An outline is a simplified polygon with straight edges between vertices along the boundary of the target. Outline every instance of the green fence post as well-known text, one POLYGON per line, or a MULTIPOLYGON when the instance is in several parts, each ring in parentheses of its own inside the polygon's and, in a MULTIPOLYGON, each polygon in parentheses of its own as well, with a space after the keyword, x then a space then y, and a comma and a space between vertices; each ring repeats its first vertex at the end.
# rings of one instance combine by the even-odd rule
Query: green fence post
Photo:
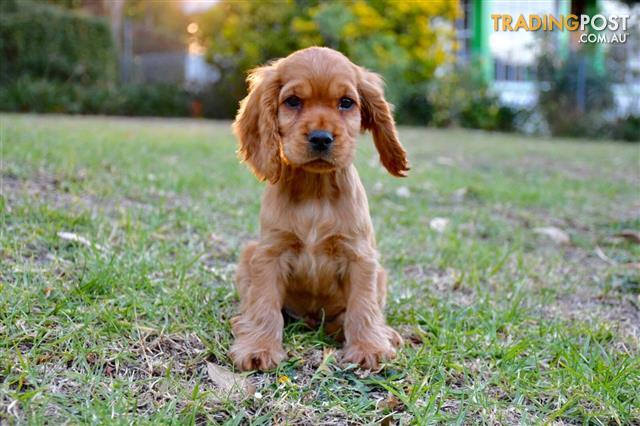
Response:
MULTIPOLYGON (((605 52, 604 47, 601 43, 596 43, 594 47, 593 57, 594 63, 594 67, 597 73, 601 75, 605 75, 605 52)), ((602 9, 600 0, 589 0, 587 7, 587 13, 591 16, 598 14, 602 9)))
POLYGON ((473 27, 471 48, 473 60, 478 61, 481 68, 483 77, 488 81, 492 81, 494 77, 494 71, 493 60, 489 46, 489 36, 492 29, 492 22, 489 9, 486 1, 480 0, 473 0, 473 27))
MULTIPOLYGON (((569 46, 570 42, 570 32, 565 29, 561 31, 555 30, 553 31, 558 31, 558 53, 561 58, 566 59, 568 56, 570 48, 569 46)), ((561 16, 565 16, 565 17, 571 13, 571 0, 557 0, 557 19, 561 16)))

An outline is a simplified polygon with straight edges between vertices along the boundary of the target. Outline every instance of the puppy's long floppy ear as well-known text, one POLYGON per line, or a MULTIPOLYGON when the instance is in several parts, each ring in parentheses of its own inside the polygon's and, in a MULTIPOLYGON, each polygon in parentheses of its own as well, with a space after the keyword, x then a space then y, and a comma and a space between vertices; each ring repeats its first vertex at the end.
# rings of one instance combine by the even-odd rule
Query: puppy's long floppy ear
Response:
POLYGON ((405 151, 399 141, 390 105, 386 101, 384 97, 384 84, 381 76, 358 66, 359 81, 358 88, 361 104, 361 124, 362 130, 371 130, 375 145, 379 153, 381 162, 391 175, 401 177, 406 177, 409 166, 405 151))
POLYGON ((280 179, 281 163, 281 144, 277 118, 278 98, 280 88, 275 65, 268 65, 254 69, 250 72, 247 81, 249 85, 249 94, 240 103, 240 107, 233 126, 234 132, 239 141, 238 156, 246 162, 257 177, 261 180, 267 180, 273 184, 280 179))

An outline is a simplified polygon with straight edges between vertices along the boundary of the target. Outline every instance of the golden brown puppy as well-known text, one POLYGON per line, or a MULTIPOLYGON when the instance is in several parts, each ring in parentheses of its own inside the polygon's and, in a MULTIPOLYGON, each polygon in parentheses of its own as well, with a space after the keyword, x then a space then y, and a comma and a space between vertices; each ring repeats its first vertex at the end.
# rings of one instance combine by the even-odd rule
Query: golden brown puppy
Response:
POLYGON ((235 338, 230 354, 236 366, 243 370, 273 368, 287 356, 282 346, 283 320, 282 310, 309 323, 323 322, 328 332, 343 331, 345 342, 343 359, 373 369, 381 361, 395 356, 395 348, 403 344, 400 335, 386 324, 383 312, 386 295, 386 273, 380 265, 365 191, 353 163, 357 134, 370 129, 383 166, 394 176, 405 176, 409 169, 405 151, 399 142, 389 104, 384 99, 382 80, 378 75, 354 64, 338 51, 313 46, 254 70, 248 75, 249 94, 241 103, 233 129, 239 141, 239 153, 259 179, 268 181, 260 213, 261 232, 259 241, 250 243, 242 252, 235 283, 241 299, 240 314, 231 321, 235 338))

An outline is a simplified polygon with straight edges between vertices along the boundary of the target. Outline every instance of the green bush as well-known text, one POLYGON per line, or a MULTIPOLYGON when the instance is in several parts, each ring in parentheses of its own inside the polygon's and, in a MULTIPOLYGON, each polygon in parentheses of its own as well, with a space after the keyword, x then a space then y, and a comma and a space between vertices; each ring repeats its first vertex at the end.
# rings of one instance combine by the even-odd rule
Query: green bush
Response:
POLYGON ((416 125, 420 125, 424 126, 433 124, 434 116, 434 106, 429 100, 427 96, 428 88, 428 84, 417 84, 407 88, 403 92, 398 103, 394 105, 394 112, 397 117, 400 124, 416 125))
POLYGON ((611 128, 611 136, 612 138, 631 142, 640 142, 640 115, 630 115, 619 119, 612 123, 611 128))
POLYGON ((4 0, 0 12, 0 77, 3 85, 20 77, 87 84, 112 81, 115 76, 116 57, 108 24, 102 19, 85 15, 46 4, 28 1, 4 0))
POLYGON ((121 115, 144 116, 188 116, 190 113, 190 95, 184 90, 174 85, 164 84, 155 84, 153 85, 123 85, 109 92, 110 99, 105 102, 105 108, 99 113, 121 115))
POLYGON ((492 93, 489 86, 473 64, 446 73, 443 77, 433 80, 426 95, 426 101, 430 107, 431 115, 430 124, 440 127, 458 126, 468 128, 474 128, 492 131, 515 131, 516 121, 519 111, 509 107, 500 105, 498 97, 492 93))
POLYGON ((0 110, 7 111, 48 113, 93 114, 143 116, 188 116, 190 112, 190 95, 184 90, 171 85, 160 84, 139 86, 135 85, 116 86, 112 85, 98 85, 86 86, 70 83, 24 77, 0 89, 0 110))
POLYGON ((47 4, 28 1, 5 0, 0 6, 0 53, 3 59, 0 63, 0 110, 46 113, 93 114, 157 116, 185 116, 190 114, 190 95, 184 90, 175 86, 158 84, 141 86, 133 85, 115 86, 116 66, 116 56, 108 24, 103 19, 84 15, 77 12, 47 4))
POLYGON ((612 89, 612 82, 609 73, 597 68, 593 50, 585 50, 578 53, 573 53, 565 58, 560 58, 551 51, 542 55, 538 62, 538 72, 540 79, 538 109, 544 118, 552 135, 559 136, 598 138, 610 138, 629 141, 640 141, 640 116, 631 115, 614 119, 615 100, 612 89))
POLYGON ((614 106, 614 100, 610 82, 606 74, 597 69, 591 51, 578 54, 574 53, 563 59, 552 53, 545 54, 540 57, 538 63, 539 88, 538 93, 538 108, 545 119, 551 132, 555 136, 586 137, 600 137, 605 136, 608 125, 607 114, 614 106))

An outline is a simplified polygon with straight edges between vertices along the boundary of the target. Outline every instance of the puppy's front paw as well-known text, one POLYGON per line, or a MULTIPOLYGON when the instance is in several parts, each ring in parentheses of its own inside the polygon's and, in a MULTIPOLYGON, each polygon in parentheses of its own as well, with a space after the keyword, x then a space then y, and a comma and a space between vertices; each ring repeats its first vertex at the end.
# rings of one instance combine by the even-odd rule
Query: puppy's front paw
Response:
POLYGON ((234 343, 231 349, 230 354, 236 368, 243 371, 256 370, 264 371, 273 369, 282 361, 286 358, 286 354, 282 347, 279 343, 272 343, 264 344, 238 339, 234 343))
POLYGON ((359 342, 348 345, 344 350, 342 359, 347 362, 358 364, 365 369, 376 369, 379 367, 379 363, 385 360, 395 359, 396 353, 392 346, 386 342, 387 344, 378 345, 366 342, 359 342))
POLYGON ((394 348, 398 348, 402 346, 404 342, 402 338, 398 332, 392 328, 388 326, 386 326, 385 330, 388 337, 389 341, 394 348))

